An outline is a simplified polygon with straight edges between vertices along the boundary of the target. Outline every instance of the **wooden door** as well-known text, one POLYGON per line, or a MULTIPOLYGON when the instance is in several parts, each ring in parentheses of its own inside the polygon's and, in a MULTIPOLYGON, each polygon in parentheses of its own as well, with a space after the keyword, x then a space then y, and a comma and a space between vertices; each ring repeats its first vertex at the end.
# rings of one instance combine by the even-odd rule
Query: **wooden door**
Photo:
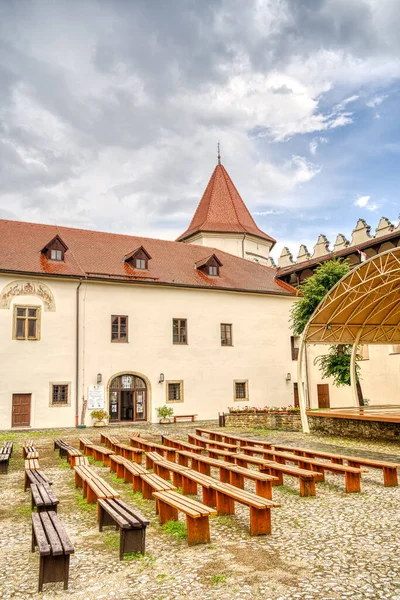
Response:
POLYGON ((293 384, 294 400, 294 407, 299 407, 299 399, 298 384, 296 383, 293 384))
POLYGON ((318 406, 320 408, 329 408, 330 406, 329 391, 329 384, 317 384, 318 406))
POLYGON ((31 394, 13 394, 12 401, 12 427, 25 426, 30 426, 31 399, 31 394))

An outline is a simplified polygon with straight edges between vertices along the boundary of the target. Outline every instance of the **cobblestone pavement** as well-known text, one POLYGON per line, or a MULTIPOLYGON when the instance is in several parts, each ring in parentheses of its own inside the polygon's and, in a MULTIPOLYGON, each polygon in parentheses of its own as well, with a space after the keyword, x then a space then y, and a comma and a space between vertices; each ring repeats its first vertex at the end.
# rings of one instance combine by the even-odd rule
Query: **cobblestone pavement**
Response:
MULTIPOLYGON (((274 497, 282 506, 272 511, 272 536, 249 537, 249 509, 237 504, 235 516, 215 517, 210 520, 211 544, 188 548, 185 539, 177 539, 158 525, 153 501, 143 501, 128 485, 116 480, 105 467, 93 467, 121 493, 122 498, 150 517, 151 525, 147 530, 146 557, 118 561, 118 534, 110 528, 98 533, 95 507, 82 502, 80 491, 75 490, 73 473, 53 449, 53 439, 62 437, 77 446, 79 434, 76 429, 59 431, 0 434, 0 440, 14 438, 16 443, 8 475, 0 475, 0 596, 1 600, 41 598, 45 600, 72 598, 89 600, 112 599, 164 600, 175 599, 298 600, 374 599, 400 600, 400 488, 384 488, 382 471, 372 470, 362 476, 362 494, 345 494, 343 476, 326 474, 326 483, 317 483, 317 497, 300 499, 298 481, 285 476, 285 486, 274 487, 274 497), (42 594, 37 593, 39 557, 30 553, 30 492, 23 493, 23 462, 18 442, 34 436, 42 468, 54 482, 53 488, 60 499, 59 514, 76 548, 71 560, 69 591, 62 591, 62 584, 46 584, 42 594)), ((400 462, 400 448, 396 444, 337 439, 276 431, 252 432, 252 436, 277 442, 372 456, 385 454, 388 459, 400 462)), ((180 424, 168 426, 148 426, 139 428, 145 434, 159 435, 163 431, 184 438, 194 425, 180 424)), ((131 427, 109 428, 107 432, 128 440, 131 427)), ((87 428, 84 434, 98 441, 99 430, 87 428)), ((247 489, 253 489, 251 481, 247 489)))

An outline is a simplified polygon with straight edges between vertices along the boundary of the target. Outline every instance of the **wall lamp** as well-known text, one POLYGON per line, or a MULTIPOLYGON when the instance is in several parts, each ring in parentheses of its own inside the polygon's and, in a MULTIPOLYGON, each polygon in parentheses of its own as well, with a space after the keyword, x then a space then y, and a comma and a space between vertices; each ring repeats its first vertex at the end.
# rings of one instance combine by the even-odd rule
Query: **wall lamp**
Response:
POLYGON ((291 380, 291 373, 287 373, 286 378, 286 382, 292 381, 291 380))
POLYGON ((103 374, 99 373, 97 375, 97 384, 101 384, 102 380, 102 375, 103 374))
POLYGON ((160 373, 159 378, 159 383, 163 383, 164 381, 164 373, 160 373))

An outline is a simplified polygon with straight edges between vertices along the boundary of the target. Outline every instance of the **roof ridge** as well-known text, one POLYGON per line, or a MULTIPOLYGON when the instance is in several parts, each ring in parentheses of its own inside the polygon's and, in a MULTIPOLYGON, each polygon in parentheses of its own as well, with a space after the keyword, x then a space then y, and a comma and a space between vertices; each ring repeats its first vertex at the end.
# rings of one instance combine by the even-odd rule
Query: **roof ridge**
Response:
MULTIPOLYGON (((228 184, 227 179, 225 176, 225 172, 227 176, 230 179, 229 175, 223 165, 221 165, 222 169, 222 171, 225 183, 233 208, 234 211, 239 224, 245 229, 247 229, 245 227, 240 220, 236 207, 234 202, 228 184)), ((239 196, 241 198, 238 191, 235 189, 239 196)), ((242 200, 243 204, 244 204, 243 200, 241 199, 242 200)), ((232 183, 234 186, 233 182, 232 183)))
MULTIPOLYGON (((221 165, 216 165, 215 169, 214 170, 209 183, 213 182, 212 183, 212 188, 210 192, 210 203, 209 201, 206 217, 203 221, 201 225, 202 225, 206 222, 208 218, 210 213, 211 203, 216 182, 217 176, 217 168, 221 165), (214 176, 215 173, 215 178, 214 176)), ((199 209, 201 202, 201 200, 197 208, 199 209)), ((194 220, 196 213, 195 214, 192 220, 194 220)), ((207 187, 204 193, 205 194, 207 190, 207 187)))

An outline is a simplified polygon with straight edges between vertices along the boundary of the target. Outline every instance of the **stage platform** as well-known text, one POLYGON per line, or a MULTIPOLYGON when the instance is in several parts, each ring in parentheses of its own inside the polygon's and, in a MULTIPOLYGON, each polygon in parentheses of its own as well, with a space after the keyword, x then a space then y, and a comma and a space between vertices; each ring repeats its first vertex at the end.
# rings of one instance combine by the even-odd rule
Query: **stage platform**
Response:
POLYGON ((371 405, 373 406, 355 407, 347 407, 326 409, 310 410, 306 411, 308 416, 313 416, 333 418, 344 419, 351 419, 383 422, 400 423, 400 405, 371 405))

